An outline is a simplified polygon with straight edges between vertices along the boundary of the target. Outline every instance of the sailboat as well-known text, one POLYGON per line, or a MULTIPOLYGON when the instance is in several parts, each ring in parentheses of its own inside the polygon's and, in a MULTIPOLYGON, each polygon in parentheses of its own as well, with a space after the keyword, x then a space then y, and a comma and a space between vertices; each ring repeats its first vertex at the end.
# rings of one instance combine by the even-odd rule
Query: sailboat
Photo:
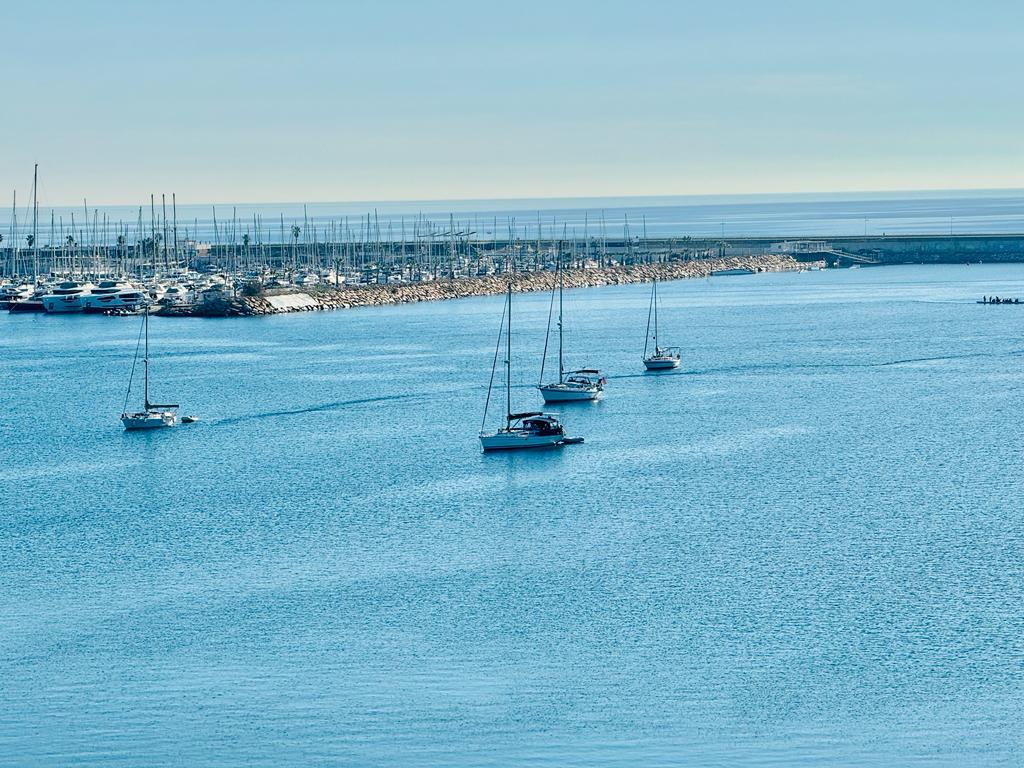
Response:
POLYGON ((504 362, 506 370, 506 407, 505 426, 494 432, 485 432, 488 410, 491 397, 498 354, 501 346, 501 331, 498 337, 480 436, 483 451, 505 450, 559 446, 574 443, 581 443, 584 439, 566 437, 563 427, 556 416, 539 412, 513 413, 511 399, 511 367, 512 287, 509 281, 506 297, 503 320, 507 320, 507 326, 503 329, 506 337, 506 358, 504 362))
POLYGON ((680 364, 681 353, 679 347, 660 347, 658 340, 658 302, 657 289, 658 281, 655 276, 653 283, 648 319, 643 358, 644 365, 648 371, 676 369, 680 364), (653 354, 648 355, 648 347, 653 342, 654 349, 653 354), (653 336, 651 326, 652 312, 653 314, 653 336))
MULTIPOLYGON (((49 286, 42 285, 39 280, 38 233, 38 164, 34 165, 33 185, 32 232, 30 238, 30 244, 32 255, 33 283, 35 287, 34 292, 28 292, 9 302, 8 309, 11 313, 44 312, 43 296, 50 292, 49 286)), ((17 248, 12 241, 12 248, 17 248)))
POLYGON ((148 331, 149 309, 147 304, 144 311, 143 327, 144 343, 144 410, 130 414, 127 410, 135 368, 138 361, 138 345, 130 379, 121 420, 126 430, 144 430, 176 426, 178 404, 158 404, 149 402, 149 354, 148 331))
POLYGON ((578 401, 591 401, 597 399, 602 393, 606 380, 597 369, 588 368, 566 371, 564 365, 563 299, 564 284, 561 261, 561 254, 559 254, 557 270, 558 274, 558 352, 559 374, 557 382, 544 384, 544 368, 547 356, 548 342, 550 334, 550 314, 538 389, 546 403, 554 403, 578 401))

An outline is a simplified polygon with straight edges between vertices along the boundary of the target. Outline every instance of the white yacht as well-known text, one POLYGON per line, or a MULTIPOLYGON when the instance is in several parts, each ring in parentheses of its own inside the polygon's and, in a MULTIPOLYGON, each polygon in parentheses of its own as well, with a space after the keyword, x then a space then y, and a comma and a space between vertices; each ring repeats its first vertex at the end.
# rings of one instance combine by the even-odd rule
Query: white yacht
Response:
POLYGON ((149 313, 147 304, 145 309, 143 323, 144 345, 143 369, 144 387, 144 410, 137 412, 128 412, 127 406, 131 393, 132 381, 136 365, 138 361, 138 345, 136 349, 136 356, 133 364, 121 420, 126 431, 147 430, 166 427, 171 427, 177 424, 177 404, 158 404, 149 402, 149 360, 148 325, 149 313))
POLYGON ((224 282, 220 282, 213 282, 209 285, 200 291, 200 300, 204 303, 213 303, 227 300, 231 296, 224 282))
POLYGON ((549 311, 548 332, 545 342, 545 347, 538 388, 546 404, 554 403, 595 400, 601 396, 606 380, 597 369, 588 368, 566 371, 564 365, 563 296, 563 282, 561 263, 561 254, 559 254, 557 296, 558 294, 558 357, 559 373, 557 381, 544 384, 544 368, 547 356, 548 340, 550 333, 550 319, 554 301, 554 292, 552 296, 552 305, 549 311))
POLYGON ((79 313, 84 311, 86 297, 95 287, 92 283, 69 280, 57 284, 50 293, 42 297, 43 308, 48 313, 79 313))
POLYGON ((175 284, 167 287, 163 295, 159 300, 159 304, 165 306, 177 306, 191 303, 191 293, 185 286, 175 284))
POLYGON ((103 280, 97 284, 90 293, 84 296, 83 303, 83 311, 87 313, 98 313, 113 309, 135 309, 141 306, 146 300, 144 293, 133 285, 125 281, 109 280, 103 280))
MULTIPOLYGON (((494 432, 481 431, 479 437, 484 451, 509 450, 530 448, 553 447, 583 442, 582 438, 566 438, 563 427, 556 416, 539 412, 513 413, 511 409, 511 327, 512 293, 510 281, 506 294, 505 315, 507 326, 505 330, 506 344, 505 375, 506 401, 505 425, 494 432)), ((500 349, 502 333, 499 332, 498 344, 495 351, 495 364, 492 369, 484 415, 482 429, 486 426, 488 406, 490 402, 498 353, 500 349)))
POLYGON ((680 348, 676 347, 660 347, 658 340, 658 316, 657 277, 653 283, 651 301, 649 308, 647 332, 644 349, 643 360, 646 370, 651 371, 675 369, 679 367, 681 358, 680 348), (648 356, 648 347, 653 342, 653 353, 648 356), (652 314, 653 312, 653 335, 651 324, 652 314))

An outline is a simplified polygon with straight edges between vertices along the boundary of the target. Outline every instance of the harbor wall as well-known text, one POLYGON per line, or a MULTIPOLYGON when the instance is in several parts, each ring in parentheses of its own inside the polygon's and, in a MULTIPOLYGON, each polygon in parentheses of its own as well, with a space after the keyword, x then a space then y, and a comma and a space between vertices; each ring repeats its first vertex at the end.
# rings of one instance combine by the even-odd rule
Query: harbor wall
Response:
MULTIPOLYGON (((488 259, 499 263, 511 253, 520 268, 541 269, 555 251, 568 255, 577 266, 589 260, 604 268, 615 263, 627 265, 675 260, 686 261, 785 253, 800 261, 825 261, 828 265, 922 263, 1024 262, 1024 234, 879 235, 833 236, 694 238, 690 237, 589 239, 586 243, 546 239, 508 242, 503 240, 460 242, 454 248, 464 260, 488 259)), ((124 272, 143 274, 172 267, 231 269, 253 264, 288 270, 298 264, 345 265, 355 268, 361 264, 383 262, 393 265, 419 264, 419 270, 432 272, 434 277, 444 277, 452 244, 437 241, 428 247, 421 243, 387 242, 379 243, 304 243, 299 252, 290 244, 216 245, 174 253, 141 252, 137 246, 100 247, 72 255, 65 250, 42 247, 35 253, 20 247, 16 255, 10 248, 0 249, 0 277, 29 273, 33 267, 44 275, 58 265, 77 264, 83 273, 124 272)))
POLYGON ((729 240, 724 250, 724 254, 735 255, 774 252, 790 252, 797 260, 806 261, 824 260, 830 265, 856 263, 885 265, 911 263, 1024 262, 1024 235, 1018 234, 990 235, 902 235, 834 236, 790 238, 740 238, 729 240))

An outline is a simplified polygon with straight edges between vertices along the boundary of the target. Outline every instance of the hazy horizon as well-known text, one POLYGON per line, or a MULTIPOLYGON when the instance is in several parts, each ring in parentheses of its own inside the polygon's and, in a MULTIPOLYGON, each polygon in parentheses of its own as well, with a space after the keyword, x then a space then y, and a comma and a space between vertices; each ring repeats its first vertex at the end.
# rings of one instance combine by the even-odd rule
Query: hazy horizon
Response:
POLYGON ((896 4, 870 0, 847 7, 801 0, 781 6, 742 1, 696 6, 655 0, 641 5, 522 1, 512 10, 456 0, 427 4, 398 0, 385 4, 306 2, 298 4, 182 1, 170 12, 161 6, 56 2, 17 5, 8 10, 5 54, 19 65, 5 84, 5 101, 17 107, 0 125, 0 190, 27 190, 34 161, 42 164, 41 200, 72 204, 84 198, 102 205, 143 201, 155 190, 209 202, 249 200, 392 201, 814 193, 818 190, 928 190, 1017 188, 1024 179, 1024 152, 1019 133, 1024 113, 1017 91, 1019 29, 1024 28, 1024 5, 998 0, 948 7, 916 0, 896 4))
MULTIPOLYGON (((818 190, 793 192, 691 193, 667 194, 633 194, 493 197, 471 198, 428 198, 288 200, 280 199, 258 200, 190 200, 178 199, 178 206, 233 206, 259 208, 279 205, 284 206, 375 206, 423 205, 430 209, 459 211, 445 206, 464 204, 507 204, 526 203, 541 204, 550 203, 552 207, 562 207, 554 204, 627 201, 639 205, 662 201, 678 203, 712 201, 719 203, 799 200, 823 202, 849 200, 871 200, 928 198, 989 197, 1009 196, 1024 193, 1024 186, 1016 187, 853 190, 818 190)), ((39 210, 80 210, 86 202, 89 209, 148 208, 151 194, 158 208, 161 203, 161 194, 165 194, 167 206, 171 205, 172 193, 147 193, 141 201, 96 201, 87 197, 77 202, 51 202, 39 200, 39 210)), ((19 212, 31 209, 31 176, 26 187, 16 187, 19 212)), ((5 211, 9 214, 11 207, 0 205, 0 221, 5 211)))

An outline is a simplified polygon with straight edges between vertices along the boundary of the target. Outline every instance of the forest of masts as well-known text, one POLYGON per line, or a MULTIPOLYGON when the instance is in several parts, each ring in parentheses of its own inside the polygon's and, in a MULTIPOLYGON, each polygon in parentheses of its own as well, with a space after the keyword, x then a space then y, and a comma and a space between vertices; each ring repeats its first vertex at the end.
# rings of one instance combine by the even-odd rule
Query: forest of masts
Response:
POLYGON ((411 218, 390 216, 383 223, 376 212, 359 217, 285 219, 283 214, 268 222, 260 213, 241 220, 233 208, 231 218, 221 218, 214 206, 211 220, 194 219, 184 224, 178 221, 176 199, 151 199, 147 210, 141 206, 134 221, 112 220, 83 201, 81 216, 50 213, 43 219, 33 204, 19 217, 16 195, 6 236, 0 232, 0 272, 4 277, 49 276, 123 276, 149 278, 184 270, 220 271, 236 275, 323 273, 346 275, 386 274, 410 280, 449 278, 501 272, 509 268, 519 271, 551 269, 557 256, 565 267, 606 266, 712 255, 725 244, 718 241, 683 238, 647 240, 645 219, 634 235, 627 215, 613 233, 602 212, 592 224, 587 214, 581 226, 538 216, 527 224, 513 218, 463 221, 450 214, 446 222, 420 214, 411 218))

